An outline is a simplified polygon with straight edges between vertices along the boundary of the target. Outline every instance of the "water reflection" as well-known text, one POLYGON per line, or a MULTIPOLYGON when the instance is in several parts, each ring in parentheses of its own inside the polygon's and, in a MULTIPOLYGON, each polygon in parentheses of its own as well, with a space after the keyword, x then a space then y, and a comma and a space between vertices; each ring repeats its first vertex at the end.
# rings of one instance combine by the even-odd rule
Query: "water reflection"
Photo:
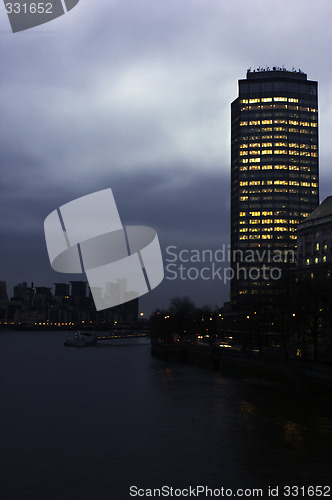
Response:
POLYGON ((298 447, 303 444, 304 436, 308 429, 304 426, 292 421, 287 421, 283 424, 284 438, 284 442, 288 444, 293 446, 298 447))
POLYGON ((202 484, 212 487, 261 487, 277 484, 328 484, 330 477, 330 464, 332 444, 332 409, 324 402, 303 401, 278 391, 267 384, 237 379, 185 365, 164 362, 151 357, 149 345, 124 344, 116 343, 108 348, 70 349, 63 347, 62 336, 51 333, 30 335, 0 336, 0 378, 6 382, 0 385, 0 393, 7 411, 2 414, 1 456, 2 490, 8 499, 24 498, 21 494, 23 490, 27 498, 61 500, 77 498, 81 500, 128 499, 129 484, 157 487, 167 484, 175 487, 202 484), (20 471, 20 491, 16 482, 16 470, 20 471))

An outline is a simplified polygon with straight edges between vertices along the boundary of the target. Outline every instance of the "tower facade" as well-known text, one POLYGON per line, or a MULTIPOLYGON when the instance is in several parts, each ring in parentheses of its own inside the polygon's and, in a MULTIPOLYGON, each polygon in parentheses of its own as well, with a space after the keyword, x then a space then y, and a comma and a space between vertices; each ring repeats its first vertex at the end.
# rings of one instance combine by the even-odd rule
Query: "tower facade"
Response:
POLYGON ((275 294, 283 293, 284 289, 280 278, 282 269, 292 261, 296 248, 296 227, 319 205, 318 180, 318 111, 317 82, 308 80, 306 74, 300 71, 287 71, 281 68, 259 69, 254 71, 248 70, 246 79, 239 80, 239 96, 231 105, 231 248, 233 276, 231 283, 231 301, 234 308, 240 308, 255 296, 268 298, 275 294))

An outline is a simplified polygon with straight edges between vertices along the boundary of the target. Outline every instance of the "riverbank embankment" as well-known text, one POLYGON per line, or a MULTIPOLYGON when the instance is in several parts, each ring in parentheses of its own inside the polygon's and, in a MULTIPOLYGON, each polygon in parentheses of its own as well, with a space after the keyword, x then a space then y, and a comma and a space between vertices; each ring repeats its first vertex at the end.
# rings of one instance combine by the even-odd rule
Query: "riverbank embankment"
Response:
POLYGON ((210 345, 199 345, 175 343, 170 344, 154 342, 151 348, 152 355, 163 360, 185 363, 231 375, 243 378, 251 377, 269 382, 277 388, 302 395, 318 397, 331 398, 332 384, 332 365, 317 363, 301 359, 276 358, 270 355, 256 352, 246 352, 229 349, 225 349, 210 345))

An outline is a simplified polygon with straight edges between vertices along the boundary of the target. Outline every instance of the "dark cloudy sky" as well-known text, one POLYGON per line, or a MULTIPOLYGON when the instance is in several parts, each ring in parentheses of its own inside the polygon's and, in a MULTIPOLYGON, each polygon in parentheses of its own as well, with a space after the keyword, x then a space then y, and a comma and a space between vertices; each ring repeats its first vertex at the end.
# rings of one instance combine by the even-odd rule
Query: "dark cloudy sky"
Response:
MULTIPOLYGON (((112 188, 123 223, 152 226, 157 230, 163 251, 170 245, 188 249, 216 249, 229 244, 230 130, 230 104, 237 96, 237 79, 244 78, 249 67, 283 65, 288 69, 299 68, 308 74, 308 78, 319 82, 321 199, 332 193, 331 157, 332 93, 331 80, 332 0, 281 0, 277 2, 261 0, 82 0, 72 11, 50 23, 24 32, 12 34, 3 4, 0 5, 0 51, 1 63, 0 86, 1 221, 0 280, 6 280, 10 295, 15 282, 34 281, 37 286, 50 286, 54 283, 80 277, 56 273, 50 268, 44 240, 43 221, 48 214, 60 205, 80 196, 108 187, 112 188)), ((228 297, 228 287, 216 280, 166 280, 141 300, 141 309, 148 312, 155 307, 167 307, 169 297, 189 294, 197 304, 221 305, 228 297)))

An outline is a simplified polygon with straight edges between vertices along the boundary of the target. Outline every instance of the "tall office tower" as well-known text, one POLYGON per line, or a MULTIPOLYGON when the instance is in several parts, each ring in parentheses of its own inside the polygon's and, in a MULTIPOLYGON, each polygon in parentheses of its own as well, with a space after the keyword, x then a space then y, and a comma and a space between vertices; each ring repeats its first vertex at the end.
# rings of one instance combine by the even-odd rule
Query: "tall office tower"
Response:
POLYGON ((317 82, 307 80, 307 75, 300 71, 287 71, 283 68, 263 69, 248 70, 246 80, 239 80, 239 96, 231 105, 231 252, 234 277, 231 283, 231 301, 234 309, 243 307, 250 298, 261 297, 268 298, 285 290, 280 278, 282 269, 288 265, 296 248, 296 227, 319 205, 318 186, 318 115, 317 82))

